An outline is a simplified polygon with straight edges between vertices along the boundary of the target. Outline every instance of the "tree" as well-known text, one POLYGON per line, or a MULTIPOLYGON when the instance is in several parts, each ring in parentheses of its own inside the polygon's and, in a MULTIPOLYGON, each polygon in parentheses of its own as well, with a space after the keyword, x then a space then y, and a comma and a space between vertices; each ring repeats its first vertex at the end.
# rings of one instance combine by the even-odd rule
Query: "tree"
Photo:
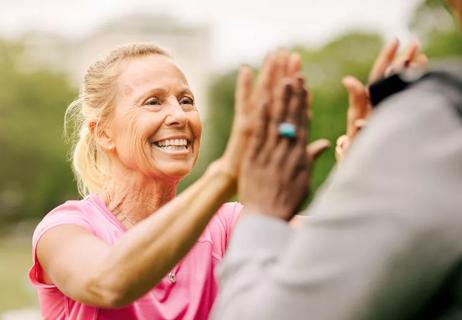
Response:
POLYGON ((441 58, 456 57, 460 58, 462 54, 462 35, 453 17, 451 17, 450 10, 444 6, 444 1, 438 0, 425 0, 417 8, 410 22, 410 27, 418 36, 423 43, 426 54, 431 58, 441 58))
POLYGON ((69 165, 66 161, 66 147, 62 138, 63 118, 66 105, 76 96, 76 90, 68 84, 64 75, 50 71, 44 67, 35 64, 24 56, 24 49, 21 43, 2 41, 0 45, 0 130, 0 177, 0 222, 8 222, 15 221, 25 218, 35 218, 43 216, 52 208, 66 199, 75 197, 76 193, 69 165))

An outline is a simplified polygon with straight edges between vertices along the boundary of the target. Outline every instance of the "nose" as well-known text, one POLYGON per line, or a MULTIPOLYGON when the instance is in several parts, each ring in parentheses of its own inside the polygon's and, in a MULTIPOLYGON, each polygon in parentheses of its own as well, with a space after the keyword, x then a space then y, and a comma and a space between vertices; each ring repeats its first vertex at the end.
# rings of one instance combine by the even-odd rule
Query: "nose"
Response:
POLYGON ((179 103, 176 98, 172 99, 167 110, 167 115, 165 121, 166 126, 180 127, 180 128, 185 126, 187 122, 187 116, 181 105, 179 103))

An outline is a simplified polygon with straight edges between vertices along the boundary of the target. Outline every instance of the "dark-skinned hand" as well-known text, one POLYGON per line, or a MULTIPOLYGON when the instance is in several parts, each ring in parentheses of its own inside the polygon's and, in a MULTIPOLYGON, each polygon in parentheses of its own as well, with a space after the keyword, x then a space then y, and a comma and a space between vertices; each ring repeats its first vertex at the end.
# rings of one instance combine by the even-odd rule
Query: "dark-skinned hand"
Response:
POLYGON ((284 77, 278 81, 276 88, 268 102, 259 106, 258 111, 253 118, 254 122, 254 129, 250 138, 249 144, 243 155, 239 177, 239 193, 240 199, 244 206, 244 212, 265 214, 288 221, 295 215, 308 193, 309 178, 312 161, 315 157, 328 147, 328 142, 324 140, 317 141, 306 148, 308 125, 308 93, 304 85, 304 78, 298 73, 284 77), (280 137, 279 132, 279 126, 280 122, 288 122, 293 124, 297 127, 296 138, 280 137))

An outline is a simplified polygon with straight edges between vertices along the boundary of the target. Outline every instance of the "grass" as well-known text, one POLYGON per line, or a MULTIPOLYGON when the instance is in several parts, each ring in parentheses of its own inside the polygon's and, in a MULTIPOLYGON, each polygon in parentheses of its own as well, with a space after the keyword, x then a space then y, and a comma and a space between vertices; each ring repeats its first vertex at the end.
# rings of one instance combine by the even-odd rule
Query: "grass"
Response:
POLYGON ((10 232, 6 235, 2 232, 0 239, 0 315, 5 311, 13 309, 19 309, 37 307, 37 300, 35 290, 30 284, 28 278, 28 270, 31 265, 31 237, 32 233, 28 227, 27 233, 22 230, 19 234, 16 232, 10 232))

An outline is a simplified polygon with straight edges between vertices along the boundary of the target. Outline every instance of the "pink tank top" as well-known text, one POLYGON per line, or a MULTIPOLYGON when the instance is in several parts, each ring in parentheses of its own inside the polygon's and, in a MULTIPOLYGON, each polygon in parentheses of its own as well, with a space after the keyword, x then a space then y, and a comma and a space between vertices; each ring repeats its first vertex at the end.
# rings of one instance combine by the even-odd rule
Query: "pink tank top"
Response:
POLYGON ((40 282, 41 276, 41 267, 36 256, 36 246, 42 235, 52 228, 64 224, 71 224, 81 226, 108 244, 114 244, 122 234, 126 231, 122 224, 111 214, 100 199, 95 194, 79 201, 69 201, 56 208, 46 215, 36 228, 33 237, 33 255, 34 263, 29 273, 29 277, 32 283, 37 289, 39 302, 43 318, 53 320, 65 319, 74 320, 106 320, 182 319, 207 319, 217 293, 217 283, 214 276, 214 271, 224 254, 233 228, 242 207, 239 203, 226 203, 217 212, 209 223, 198 241, 183 260, 174 267, 170 275, 162 279, 160 283, 145 295, 126 307, 118 309, 105 309, 82 304, 66 296, 55 286, 40 282))

